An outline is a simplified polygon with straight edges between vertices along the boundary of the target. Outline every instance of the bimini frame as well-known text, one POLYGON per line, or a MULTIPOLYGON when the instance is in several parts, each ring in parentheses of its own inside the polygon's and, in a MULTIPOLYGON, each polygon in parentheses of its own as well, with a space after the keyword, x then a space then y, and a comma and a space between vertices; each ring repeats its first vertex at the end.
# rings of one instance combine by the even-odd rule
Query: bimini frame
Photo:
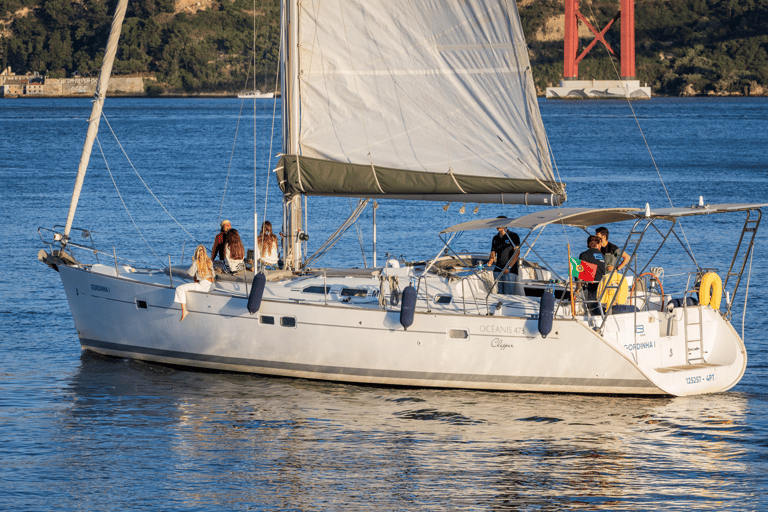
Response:
MULTIPOLYGON (((719 204, 655 209, 617 208, 608 209, 564 208, 541 211, 514 219, 508 218, 483 219, 458 224, 441 231, 440 236, 445 246, 445 253, 452 253, 459 257, 450 246, 457 234, 466 231, 502 228, 513 228, 530 230, 510 260, 519 257, 523 246, 528 246, 531 251, 534 245, 527 242, 533 232, 552 224, 558 224, 583 228, 630 220, 635 222, 622 248, 623 252, 631 251, 630 262, 637 261, 637 251, 647 231, 652 227, 663 238, 658 247, 640 271, 634 269, 635 275, 641 275, 647 270, 670 236, 674 235, 694 263, 698 278, 706 269, 701 268, 693 255, 674 230, 679 218, 698 215, 746 211, 747 217, 723 286, 724 292, 733 277, 735 284, 724 317, 729 318, 739 285, 749 257, 754 246, 754 241, 761 218, 760 208, 768 204, 719 204), (672 226, 667 230, 662 230, 656 225, 659 220, 670 221, 672 226), (741 251, 743 255, 740 268, 736 265, 741 251), (742 252, 744 240, 748 240, 746 247, 742 252)), ((619 283, 606 285, 597 300, 601 304, 603 296, 611 289, 618 290, 621 286, 631 268, 629 264, 624 267, 619 283)), ((601 311, 602 323, 596 328, 602 333, 609 312, 618 294, 613 292, 611 300, 601 311)), ((536 253, 551 272, 557 273, 543 258, 536 253)), ((615 268, 608 275, 608 283, 617 272, 615 268)))

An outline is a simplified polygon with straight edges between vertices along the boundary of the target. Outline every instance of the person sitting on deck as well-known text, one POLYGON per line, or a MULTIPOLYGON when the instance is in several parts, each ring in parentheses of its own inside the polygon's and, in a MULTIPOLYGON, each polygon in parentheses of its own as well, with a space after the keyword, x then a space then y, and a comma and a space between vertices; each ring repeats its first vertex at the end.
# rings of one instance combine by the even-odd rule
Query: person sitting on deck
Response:
POLYGON ((197 246, 193 258, 193 262, 188 271, 189 276, 194 277, 194 282, 184 284, 176 287, 174 302, 180 303, 182 312, 180 320, 183 321, 189 313, 186 307, 187 299, 186 293, 189 291, 201 291, 207 294, 214 289, 214 285, 213 278, 214 274, 212 261, 208 256, 206 248, 202 244, 197 246))
POLYGON ((226 272, 234 274, 245 270, 245 264, 244 260, 245 252, 241 239, 237 230, 231 229, 226 233, 225 240, 224 261, 225 259, 224 269, 226 272))
POLYGON ((605 259, 600 249, 602 242, 600 237, 595 235, 590 235, 587 240, 588 250, 579 254, 578 258, 589 263, 596 265, 596 271, 593 281, 586 283, 587 300, 589 305, 593 312, 599 310, 596 303, 599 284, 606 272, 605 259))
POLYGON ((225 236, 227 232, 231 229, 231 224, 229 220, 223 220, 220 225, 221 229, 220 232, 216 235, 210 256, 211 260, 225 260, 225 255, 224 253, 225 249, 225 236))
POLYGON ((275 266, 278 262, 278 248, 277 237, 272 230, 272 224, 268 221, 264 221, 262 225, 261 230, 257 238, 257 243, 259 254, 257 259, 260 264, 267 266, 275 266))
MULTIPOLYGON (((502 227, 498 227, 498 234, 493 237, 491 250, 488 265, 493 268, 494 276, 498 283, 498 293, 510 295, 514 293, 514 284, 517 278, 518 270, 518 256, 510 264, 510 261, 520 243, 519 235, 502 227)), ((499 216, 498 219, 507 218, 504 216, 499 216)))

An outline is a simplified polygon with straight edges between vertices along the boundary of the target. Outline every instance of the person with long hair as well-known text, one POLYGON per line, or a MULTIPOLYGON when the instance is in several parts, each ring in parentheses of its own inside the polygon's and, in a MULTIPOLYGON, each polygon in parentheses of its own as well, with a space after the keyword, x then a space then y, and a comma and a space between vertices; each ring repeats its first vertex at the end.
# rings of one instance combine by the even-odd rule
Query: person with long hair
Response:
POLYGON ((240 237, 238 231, 234 229, 230 229, 226 234, 225 240, 225 271, 232 273, 236 273, 245 270, 245 265, 244 261, 245 251, 240 237))
POLYGON ((272 230, 272 224, 268 221, 264 221, 262 225, 261 230, 257 238, 257 242, 259 251, 259 262, 265 265, 276 265, 278 262, 278 248, 277 237, 272 230))
POLYGON ((208 293, 214 289, 214 273, 212 261, 208 255, 207 249, 202 245, 198 245, 194 253, 192 266, 188 270, 188 275, 194 278, 193 282, 184 284, 176 287, 174 302, 180 303, 182 312, 180 321, 183 321, 189 313, 186 306, 187 298, 186 293, 189 291, 199 291, 208 293))

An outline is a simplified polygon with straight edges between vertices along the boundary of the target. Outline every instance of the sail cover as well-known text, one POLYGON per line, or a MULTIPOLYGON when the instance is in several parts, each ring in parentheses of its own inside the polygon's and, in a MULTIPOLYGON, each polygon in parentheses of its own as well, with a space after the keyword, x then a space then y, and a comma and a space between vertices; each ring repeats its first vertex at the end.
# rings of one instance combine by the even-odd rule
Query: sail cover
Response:
POLYGON ((298 90, 299 126, 286 128, 297 136, 297 154, 285 155, 277 167, 282 190, 288 194, 384 196, 430 195, 528 193, 564 194, 564 185, 554 179, 522 29, 514 0, 506 1, 476 0, 301 0, 298 10, 298 90))

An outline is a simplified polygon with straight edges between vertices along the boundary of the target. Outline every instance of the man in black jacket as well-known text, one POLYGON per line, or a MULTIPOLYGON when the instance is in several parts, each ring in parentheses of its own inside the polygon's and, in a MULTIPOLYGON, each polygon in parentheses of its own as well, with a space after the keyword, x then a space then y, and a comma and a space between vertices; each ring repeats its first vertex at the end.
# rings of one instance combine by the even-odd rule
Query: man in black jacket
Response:
POLYGON ((606 272, 605 259, 600 249, 601 243, 600 237, 595 235, 590 235, 587 241, 588 249, 579 255, 579 259, 598 266, 597 267, 593 281, 586 284, 587 299, 590 303, 590 307, 593 311, 597 311, 596 299, 597 301, 597 292, 600 281, 606 272))
MULTIPOLYGON (((517 279, 519 254, 510 264, 510 261, 520 243, 519 235, 502 227, 498 227, 498 234, 493 237, 491 250, 488 264, 493 270, 495 279, 498 280, 498 292, 502 294, 506 294, 510 295, 514 293, 514 283, 517 279)), ((499 219, 507 218, 500 215, 499 219)))

